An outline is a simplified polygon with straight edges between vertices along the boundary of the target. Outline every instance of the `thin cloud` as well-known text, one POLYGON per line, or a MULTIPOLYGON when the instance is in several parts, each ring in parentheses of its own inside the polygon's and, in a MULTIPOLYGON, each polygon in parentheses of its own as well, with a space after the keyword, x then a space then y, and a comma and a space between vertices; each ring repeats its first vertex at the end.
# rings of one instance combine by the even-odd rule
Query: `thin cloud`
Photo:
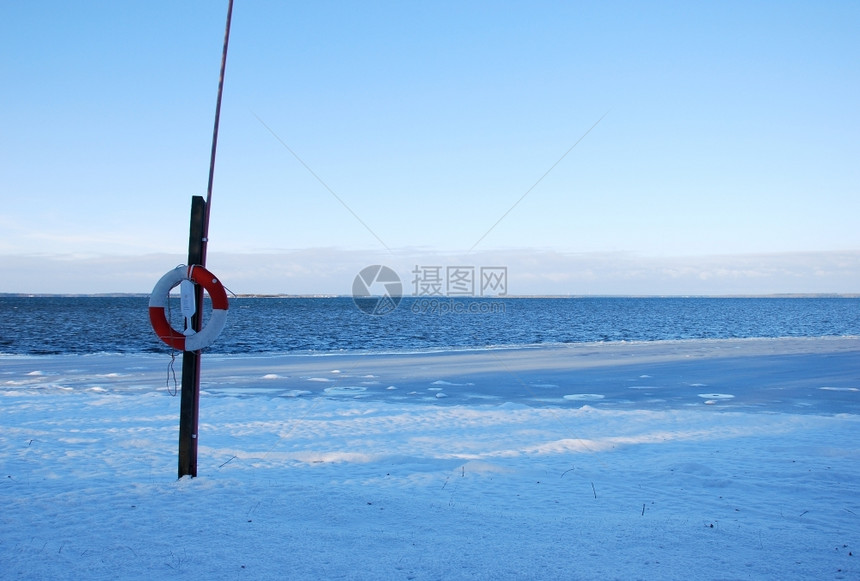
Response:
MULTIPOLYGON (((803 293, 857 293, 860 288, 860 251, 788 253, 686 257, 650 257, 624 253, 567 253, 549 250, 513 249, 481 252, 468 255, 434 253, 421 249, 402 249, 394 252, 351 250, 336 248, 311 248, 255 254, 211 253, 207 265, 233 292, 241 294, 350 294, 354 276, 367 265, 384 264, 395 270, 403 281, 404 293, 411 294, 415 266, 506 266, 509 295, 715 295, 803 293)), ((32 255, 0 255, 0 269, 5 274, 0 283, 0 292, 29 293, 91 293, 124 292, 148 293, 163 273, 186 260, 182 254, 112 255, 36 254, 32 255)))

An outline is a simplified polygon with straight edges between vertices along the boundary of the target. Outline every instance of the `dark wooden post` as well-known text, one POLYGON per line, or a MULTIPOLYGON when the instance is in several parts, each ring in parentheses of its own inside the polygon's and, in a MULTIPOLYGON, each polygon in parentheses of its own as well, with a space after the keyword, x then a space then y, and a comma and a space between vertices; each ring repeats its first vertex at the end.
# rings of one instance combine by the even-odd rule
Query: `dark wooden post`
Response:
MULTIPOLYGON (((197 476, 198 422, 199 412, 200 374, 201 351, 184 351, 182 361, 182 380, 180 404, 179 444, 178 457, 178 476, 197 476)), ((188 260, 188 265, 202 264, 205 260, 204 255, 204 227, 206 200, 201 196, 192 196, 188 260)), ((192 328, 199 332, 202 327, 203 288, 195 284, 195 295, 196 313, 192 318, 192 328)))
MULTIPOLYGON (((179 478, 186 476, 197 477, 197 464, 201 351, 183 351, 179 440, 178 471, 179 478)), ((206 198, 199 196, 192 196, 188 260, 187 264, 205 266, 208 243, 209 217, 213 186, 214 172, 221 104, 232 14, 233 0, 229 0, 221 62, 209 170, 209 175, 206 198)), ((195 284, 195 299, 196 311, 191 321, 192 328, 198 333, 202 328, 203 288, 195 284)))

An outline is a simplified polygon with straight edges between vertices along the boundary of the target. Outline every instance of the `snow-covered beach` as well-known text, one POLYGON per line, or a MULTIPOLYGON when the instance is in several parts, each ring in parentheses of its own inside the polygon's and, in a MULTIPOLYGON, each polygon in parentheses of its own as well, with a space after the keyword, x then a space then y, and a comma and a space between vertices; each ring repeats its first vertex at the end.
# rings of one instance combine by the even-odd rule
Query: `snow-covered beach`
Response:
POLYGON ((179 398, 170 396, 169 355, 7 356, 0 359, 0 503, 0 574, 7 579, 236 579, 315 578, 338 579, 860 579, 860 443, 860 338, 819 338, 669 341, 428 352, 238 357, 203 355, 198 478, 175 479, 179 398))

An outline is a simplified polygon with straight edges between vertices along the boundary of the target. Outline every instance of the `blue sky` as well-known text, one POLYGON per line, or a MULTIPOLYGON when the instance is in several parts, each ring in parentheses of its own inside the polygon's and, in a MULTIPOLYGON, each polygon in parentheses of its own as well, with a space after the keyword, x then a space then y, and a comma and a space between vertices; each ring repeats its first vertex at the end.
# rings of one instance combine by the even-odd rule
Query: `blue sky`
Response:
MULTIPOLYGON (((860 5, 853 2, 433 2, 272 2, 235 0, 212 208, 208 265, 237 292, 349 293, 354 275, 366 264, 389 263, 407 278, 411 264, 508 265, 510 292, 526 294, 708 294, 794 292, 858 292, 860 288, 860 106, 860 5)), ((50 2, 4 3, 0 9, 0 236, 0 292, 148 292, 161 274, 182 260, 187 249, 189 197, 205 193, 226 2, 50 2)))

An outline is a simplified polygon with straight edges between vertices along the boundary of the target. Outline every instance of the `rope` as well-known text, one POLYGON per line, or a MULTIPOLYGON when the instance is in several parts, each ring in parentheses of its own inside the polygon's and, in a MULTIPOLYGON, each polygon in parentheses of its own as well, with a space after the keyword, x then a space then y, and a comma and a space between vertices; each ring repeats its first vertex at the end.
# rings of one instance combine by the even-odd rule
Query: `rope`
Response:
POLYGON ((168 367, 166 385, 169 396, 175 397, 178 393, 179 387, 174 366, 176 356, 176 352, 172 347, 170 353, 171 359, 168 367), (173 381, 173 387, 170 386, 171 377, 173 381))
MULTIPOLYGON (((176 351, 173 347, 170 347, 170 362, 168 363, 167 370, 166 387, 169 395, 175 397, 179 391, 179 384, 177 380, 175 369, 176 351), (171 389, 171 380, 172 378, 173 385, 171 389)), ((167 308, 167 320, 172 321, 172 312, 171 303, 168 291, 168 297, 166 302, 167 308)), ((177 266, 185 266, 183 263, 177 266)))

